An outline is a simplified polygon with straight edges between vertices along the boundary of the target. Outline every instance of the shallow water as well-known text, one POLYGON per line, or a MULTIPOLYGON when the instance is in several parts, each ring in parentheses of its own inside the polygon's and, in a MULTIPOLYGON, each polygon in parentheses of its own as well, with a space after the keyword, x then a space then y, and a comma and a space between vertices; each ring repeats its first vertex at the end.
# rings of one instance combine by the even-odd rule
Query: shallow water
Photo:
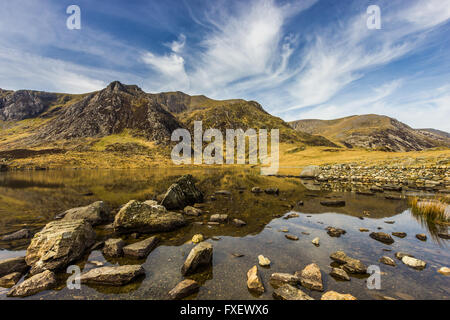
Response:
MULTIPOLYGON (((100 261, 106 265, 129 264, 142 264, 146 272, 146 276, 124 287, 82 286, 81 290, 70 290, 65 287, 65 279, 69 275, 60 275, 60 288, 32 296, 27 299, 166 299, 167 292, 183 279, 180 270, 186 256, 194 245, 189 241, 195 233, 201 233, 214 245, 213 265, 190 277, 199 281, 202 289, 189 299, 272 299, 273 288, 269 282, 270 274, 276 272, 295 273, 314 261, 320 266, 325 290, 332 290, 353 295, 359 299, 380 299, 383 295, 399 299, 450 299, 450 280, 436 271, 441 267, 450 265, 449 241, 436 237, 436 231, 448 231, 440 227, 424 223, 413 216, 408 208, 406 200, 386 200, 383 194, 372 196, 310 190, 298 179, 260 176, 258 171, 236 169, 218 170, 151 169, 145 170, 74 170, 9 172, 0 174, 0 236, 24 227, 37 231, 58 213, 69 208, 88 204, 97 200, 105 200, 114 210, 131 199, 150 199, 165 191, 181 174, 190 173, 198 180, 197 186, 206 194, 205 215, 194 219, 189 225, 176 231, 159 235, 162 239, 161 243, 145 260, 135 261, 123 259, 106 260, 100 251, 90 252, 78 265, 84 270, 95 268, 89 261, 100 261), (352 277, 350 282, 337 281, 329 275, 331 262, 330 253, 343 249, 349 256, 360 259, 367 265, 378 265, 381 270, 381 290, 368 290, 365 277, 352 277), (259 253, 272 260, 270 268, 257 267, 267 292, 258 297, 248 292, 246 285, 246 273, 257 261, 259 253), (386 245, 370 238, 367 232, 361 233, 358 228, 387 232, 401 231, 409 234, 405 239, 395 238, 393 245, 386 245), (194 223, 208 220, 213 213, 228 213, 231 219, 238 218, 247 222, 247 226, 239 227, 229 224, 210 226, 194 223), (407 252, 427 262, 427 267, 420 271, 409 268, 393 256, 398 251, 407 252), (323 207, 319 201, 327 198, 346 199, 346 206, 339 208, 323 207), (249 191, 254 186, 280 188, 280 195, 253 194, 249 191), (348 232, 339 238, 330 237, 324 229, 328 226, 343 228, 348 232), (383 254, 392 258, 397 262, 396 268, 378 263, 383 254), (217 201, 209 200, 214 191, 222 189, 231 190, 232 197, 216 195, 217 201), (288 229, 289 233, 299 237, 298 241, 287 240, 281 229, 288 229), (415 238, 416 233, 427 233, 428 239, 425 243, 415 238), (299 217, 286 220, 282 218, 290 212, 299 212, 299 217), (320 247, 315 247, 310 241, 316 237, 320 237, 320 247), (305 202, 303 206, 296 206, 298 200, 305 202), (244 254, 239 259, 233 253, 244 254), (370 212, 369 216, 363 215, 364 210, 370 212), (384 221, 396 221, 390 225, 384 221)), ((29 239, 11 242, 0 242, 0 259, 24 255, 29 239)), ((98 238, 105 239, 112 235, 97 227, 98 238)), ((319 299, 322 293, 303 289, 313 297, 319 299)), ((6 299, 6 290, 0 288, 0 299, 6 299)), ((126 242, 138 241, 123 237, 126 242)))

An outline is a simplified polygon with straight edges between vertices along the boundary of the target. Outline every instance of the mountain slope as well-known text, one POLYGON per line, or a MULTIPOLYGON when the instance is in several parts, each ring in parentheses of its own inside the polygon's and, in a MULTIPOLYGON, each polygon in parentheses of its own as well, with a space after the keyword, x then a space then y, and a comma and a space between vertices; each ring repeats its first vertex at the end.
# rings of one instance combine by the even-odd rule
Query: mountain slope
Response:
POLYGON ((397 120, 386 116, 370 114, 368 115, 358 115, 332 120, 324 120, 312 119, 293 121, 289 123, 295 130, 312 134, 322 135, 332 141, 343 145, 349 148, 360 148, 390 151, 402 151, 421 150, 434 147, 443 146, 447 147, 450 146, 450 139, 440 136, 439 138, 434 134, 430 133, 426 134, 420 130, 416 130, 397 120))

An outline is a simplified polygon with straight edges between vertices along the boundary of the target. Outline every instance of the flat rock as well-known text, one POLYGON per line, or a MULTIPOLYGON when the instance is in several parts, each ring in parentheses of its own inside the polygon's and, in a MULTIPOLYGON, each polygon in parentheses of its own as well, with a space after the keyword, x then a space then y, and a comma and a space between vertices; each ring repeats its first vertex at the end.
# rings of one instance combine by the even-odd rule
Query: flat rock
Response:
POLYGON ((321 203, 320 204, 324 206, 338 207, 342 207, 346 205, 345 201, 343 200, 323 200, 319 202, 321 203))
POLYGON ((290 284, 285 284, 274 290, 273 295, 274 299, 281 300, 314 300, 313 298, 309 296, 301 290, 295 287, 290 284))
POLYGON ((138 277, 145 274, 145 270, 139 265, 122 265, 124 266, 103 267, 92 269, 81 275, 80 278, 81 283, 88 284, 108 285, 119 286, 124 285, 134 280, 138 277))
POLYGON ((197 245, 191 250, 182 267, 181 271, 183 275, 187 275, 195 272, 199 267, 211 264, 212 260, 213 252, 213 248, 211 244, 207 242, 202 242, 197 245))
POLYGON ((394 243, 394 239, 388 234, 383 232, 372 232, 371 234, 370 232, 370 237, 376 240, 386 244, 390 244, 394 243))
POLYGON ((162 205, 169 210, 174 209, 181 209, 189 205, 203 202, 203 194, 196 188, 194 180, 191 174, 187 174, 178 179, 174 184, 172 184, 164 195, 160 205, 162 205))
POLYGON ((289 234, 286 234, 285 236, 288 240, 292 240, 295 241, 299 240, 298 236, 293 235, 289 234))
POLYGON ((17 282, 21 279, 22 275, 23 274, 19 272, 15 272, 4 276, 0 278, 0 287, 9 288, 17 284, 17 282))
POLYGON ((338 263, 343 265, 344 270, 348 272, 348 273, 359 274, 366 274, 367 272, 367 268, 360 260, 352 258, 348 256, 342 251, 338 251, 330 255, 330 258, 338 263))
POLYGON ((192 216, 199 216, 204 212, 201 209, 190 206, 186 206, 183 211, 185 215, 192 216))
POLYGON ((323 291, 323 286, 320 268, 317 264, 313 263, 308 265, 300 272, 296 272, 294 275, 301 279, 300 280, 302 286, 311 290, 322 291, 323 291))
POLYGON ((114 238, 116 239, 110 239, 106 240, 102 250, 104 256, 109 257, 119 257, 123 255, 123 248, 126 244, 123 240, 119 238, 114 238))
POLYGON ((400 238, 405 238, 407 235, 407 233, 403 232, 392 232, 392 236, 393 235, 400 238))
POLYGON ((132 200, 124 205, 117 214, 114 221, 114 230, 120 233, 133 233, 135 232, 144 233, 165 232, 174 230, 183 226, 187 223, 182 214, 178 213, 165 211, 165 209, 161 206, 151 206, 135 200, 132 200))
POLYGON ((350 278, 346 271, 342 269, 338 268, 332 268, 330 275, 337 279, 346 281, 350 281, 350 278))
POLYGON ((355 297, 349 294, 343 294, 333 291, 328 291, 322 295, 321 300, 357 300, 355 297))
POLYGON ((410 267, 417 269, 424 269, 426 266, 426 262, 412 257, 406 256, 404 256, 401 260, 404 264, 410 267))
POLYGON ((366 228, 359 228, 359 231, 362 232, 369 232, 370 230, 366 228))
POLYGON ((256 265, 255 264, 247 273, 247 284, 248 290, 256 294, 260 294, 264 293, 265 289, 261 280, 258 275, 258 270, 256 265))
POLYGON ((13 233, 6 235, 1 238, 2 241, 12 241, 17 240, 30 238, 31 237, 31 233, 29 230, 25 229, 21 229, 13 233))
POLYGON ((400 260, 403 260, 401 259, 405 256, 411 257, 415 257, 413 255, 403 252, 397 252, 396 254, 395 252, 395 257, 400 260))
POLYGON ((226 222, 228 219, 228 215, 226 214, 213 214, 215 215, 211 215, 210 220, 212 222, 220 222, 218 223, 226 222))
POLYGON ((168 294, 169 298, 173 300, 177 300, 182 299, 188 296, 197 292, 198 292, 199 288, 199 284, 195 281, 190 279, 186 279, 177 284, 177 286, 171 290, 168 294))
POLYGON ((87 206, 75 208, 70 209, 57 216, 57 218, 62 218, 65 220, 73 220, 84 219, 89 222, 93 226, 101 224, 105 222, 110 221, 110 210, 108 206, 102 201, 97 201, 87 206))
POLYGON ((7 296, 14 297, 24 297, 33 295, 42 291, 51 289, 56 286, 57 282, 55 274, 52 271, 46 270, 31 277, 19 284, 14 286, 7 294, 7 296))
POLYGON ((146 239, 123 247, 123 252, 126 257, 130 257, 134 258, 139 259, 145 258, 157 245, 159 242, 159 238, 155 236, 146 239))
POLYGON ((82 257, 86 250, 94 244, 96 235, 90 224, 84 220, 57 220, 47 224, 40 232, 35 234, 27 250, 26 257, 26 262, 31 268, 30 274, 36 274, 46 270, 56 270, 61 269, 67 266, 72 262, 82 257))
POLYGON ((27 271, 29 267, 28 266, 25 260, 25 257, 15 257, 17 258, 12 258, 1 260, 0 261, 0 277, 2 277, 16 272, 23 273, 27 271))
POLYGON ((284 284, 287 284, 296 285, 300 283, 300 279, 296 276, 292 274, 286 273, 273 273, 270 277, 270 283, 274 286, 278 287, 284 284))
POLYGON ((391 258, 386 256, 384 256, 380 258, 379 261, 384 264, 392 266, 396 266, 396 265, 395 261, 391 258))

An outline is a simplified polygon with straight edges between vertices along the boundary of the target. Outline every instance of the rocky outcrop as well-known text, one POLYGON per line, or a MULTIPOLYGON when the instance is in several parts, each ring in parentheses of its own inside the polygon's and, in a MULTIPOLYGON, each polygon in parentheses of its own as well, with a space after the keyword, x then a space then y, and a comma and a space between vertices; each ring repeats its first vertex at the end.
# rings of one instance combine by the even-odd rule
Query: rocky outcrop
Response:
POLYGON ((177 284, 177 286, 171 290, 168 294, 169 298, 173 300, 177 300, 182 299, 192 294, 196 293, 199 289, 199 284, 195 281, 190 279, 186 279, 177 284))
POLYGON ((313 298, 309 296, 301 290, 289 284, 285 284, 280 287, 274 290, 273 295, 274 299, 281 300, 314 300, 313 298))
POLYGON ((191 174, 187 174, 178 179, 175 183, 171 185, 165 194, 160 204, 170 210, 173 209, 182 209, 190 205, 203 202, 203 194, 196 188, 194 180, 191 174))
POLYGON ((256 265, 255 264, 247 273, 247 284, 248 290, 256 294, 260 294, 264 293, 265 289, 263 284, 258 274, 258 269, 256 265))
POLYGON ((37 116, 44 112, 52 103, 56 102, 60 95, 52 93, 43 92, 27 90, 9 91, 4 91, 0 89, 0 120, 7 121, 17 121, 37 116))
POLYGON ((343 294, 333 291, 328 291, 322 295, 321 300, 357 300, 355 297, 349 294, 343 294))
POLYGON ((361 274, 366 274, 367 272, 367 267, 359 260, 352 258, 348 256, 342 251, 338 251, 330 255, 330 258, 338 263, 343 265, 344 270, 348 272, 348 273, 361 274))
POLYGON ((110 220, 110 210, 108 206, 102 201, 97 201, 87 206, 69 209, 58 216, 65 220, 69 220, 84 219, 88 222, 93 226, 101 224, 110 220))
POLYGON ((184 275, 188 275, 193 273, 202 266, 206 266, 212 264, 213 249, 212 245, 207 242, 202 242, 197 245, 191 250, 182 267, 181 272, 184 275))
POLYGON ((107 267, 103 267, 92 269, 81 275, 80 278, 81 283, 89 284, 108 285, 119 286, 124 285, 131 282, 140 276, 145 275, 145 270, 139 265, 122 265, 124 266, 107 267))
POLYGON ((57 282, 55 274, 51 271, 47 270, 30 277, 21 283, 15 286, 9 291, 7 295, 11 297, 24 297, 33 295, 42 291, 51 289, 56 286, 57 282))
POLYGON ((124 247, 123 252, 126 257, 131 257, 136 259, 140 259, 144 258, 156 247, 159 242, 159 238, 155 236, 154 236, 141 241, 137 242, 124 247))
POLYGON ((117 214, 114 221, 114 229, 120 233, 131 233, 136 232, 145 233, 162 232, 171 231, 185 225, 186 221, 181 213, 169 212, 165 212, 161 210, 160 206, 151 206, 135 200, 132 200, 124 205, 117 214))
POLYGON ((294 275, 301 279, 300 280, 302 286, 311 290, 322 291, 323 291, 323 286, 320 268, 317 264, 313 263, 308 265, 300 272, 296 272, 294 275))
POLYGON ((25 260, 25 257, 19 257, 15 258, 11 258, 3 260, 0 260, 0 277, 2 277, 15 272, 23 273, 28 270, 28 266, 25 260))
POLYGON ((59 220, 48 223, 40 233, 35 234, 27 250, 26 257, 26 262, 31 268, 31 274, 36 274, 46 270, 57 270, 65 267, 82 256, 87 248, 93 244, 96 236, 90 224, 84 220, 59 220))

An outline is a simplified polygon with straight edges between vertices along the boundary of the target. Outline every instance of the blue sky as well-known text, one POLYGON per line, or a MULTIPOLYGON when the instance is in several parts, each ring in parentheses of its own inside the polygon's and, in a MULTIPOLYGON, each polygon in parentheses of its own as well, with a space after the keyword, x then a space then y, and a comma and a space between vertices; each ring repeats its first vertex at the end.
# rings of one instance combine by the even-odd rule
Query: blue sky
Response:
POLYGON ((7 89, 31 89, 62 92, 79 93, 99 90, 114 80, 138 85, 147 92, 173 91, 178 90, 191 94, 203 94, 216 99, 240 98, 259 101, 267 111, 286 120, 311 118, 330 119, 356 114, 375 113, 389 115, 416 128, 429 127, 450 131, 450 0, 369 1, 303 0, 298 1, 254 0, 245 1, 181 0, 155 1, 124 1, 2 0, 0 15, 0 87, 7 89), (81 30, 68 30, 66 8, 73 3, 81 8, 81 30), (378 5, 381 10, 381 30, 369 30, 366 25, 368 17, 366 10, 369 5, 378 5))

